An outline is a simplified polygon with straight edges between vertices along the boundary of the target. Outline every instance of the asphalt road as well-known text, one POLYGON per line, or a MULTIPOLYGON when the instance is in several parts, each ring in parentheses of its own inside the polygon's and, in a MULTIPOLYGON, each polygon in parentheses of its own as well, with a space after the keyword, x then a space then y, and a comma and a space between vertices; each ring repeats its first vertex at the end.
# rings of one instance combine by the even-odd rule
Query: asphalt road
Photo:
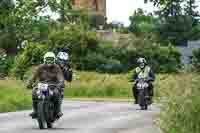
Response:
POLYGON ((63 110, 64 116, 58 121, 54 124, 54 128, 50 130, 38 130, 37 120, 32 120, 28 115, 30 111, 7 113, 0 114, 0 133, 58 133, 160 133, 159 129, 155 125, 154 121, 156 117, 160 110, 158 105, 152 105, 148 111, 141 111, 138 106, 132 103, 118 102, 87 102, 69 101, 65 101, 63 105, 63 110))

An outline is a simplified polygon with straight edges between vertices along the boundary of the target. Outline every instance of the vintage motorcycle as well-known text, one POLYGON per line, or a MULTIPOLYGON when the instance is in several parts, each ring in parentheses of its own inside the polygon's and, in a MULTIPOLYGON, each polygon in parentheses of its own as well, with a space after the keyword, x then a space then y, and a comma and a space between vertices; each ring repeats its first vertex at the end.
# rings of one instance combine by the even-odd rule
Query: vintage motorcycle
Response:
POLYGON ((38 124, 40 129, 48 128, 52 128, 53 124, 57 119, 55 113, 55 109, 53 101, 54 97, 54 91, 57 86, 56 84, 40 83, 38 83, 37 86, 37 97, 38 101, 37 106, 37 118, 38 124))
POLYGON ((140 79, 139 79, 137 83, 136 88, 138 92, 138 102, 141 108, 141 110, 147 110, 148 108, 149 103, 150 105, 150 98, 148 89, 149 85, 147 81, 148 80, 146 80, 142 78, 140 79))

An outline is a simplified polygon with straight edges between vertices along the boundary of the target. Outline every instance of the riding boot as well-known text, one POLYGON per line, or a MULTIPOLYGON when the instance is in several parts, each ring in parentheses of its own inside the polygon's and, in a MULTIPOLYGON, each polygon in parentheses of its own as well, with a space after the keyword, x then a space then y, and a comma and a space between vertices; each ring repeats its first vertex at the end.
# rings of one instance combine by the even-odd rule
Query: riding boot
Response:
POLYGON ((37 101, 35 100, 34 99, 32 103, 33 111, 30 115, 33 119, 37 118, 37 101))
POLYGON ((62 117, 63 113, 61 111, 61 106, 62 102, 60 98, 59 100, 56 100, 54 104, 55 104, 55 114, 57 119, 60 119, 58 118, 62 117))
POLYGON ((38 101, 37 96, 37 88, 34 88, 32 91, 32 104, 33 112, 29 114, 33 119, 36 118, 37 118, 37 103, 38 103, 37 99, 38 101))
POLYGON ((153 102, 153 98, 154 94, 153 86, 154 85, 150 84, 149 91, 150 100, 150 104, 154 103, 153 102))

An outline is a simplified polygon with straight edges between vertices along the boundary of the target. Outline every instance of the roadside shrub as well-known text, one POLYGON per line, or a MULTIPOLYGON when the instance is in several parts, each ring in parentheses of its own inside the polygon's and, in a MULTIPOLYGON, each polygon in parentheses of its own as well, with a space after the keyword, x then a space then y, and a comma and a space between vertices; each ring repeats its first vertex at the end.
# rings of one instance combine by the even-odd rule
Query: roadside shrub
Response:
POLYGON ((164 96, 168 99, 167 100, 162 109, 160 124, 162 129, 164 133, 189 133, 187 132, 194 133, 199 133, 200 129, 200 124, 199 126, 200 120, 199 114, 200 110, 200 101, 199 103, 200 97, 199 98, 200 92, 200 85, 199 81, 200 79, 199 75, 193 74, 189 74, 185 75, 182 75, 185 77, 181 79, 180 78, 176 76, 172 76, 177 80, 172 81, 174 82, 169 82, 165 85, 169 87, 168 89, 163 89, 165 93, 163 96, 164 96), (178 83, 181 83, 179 87, 178 83))
POLYGON ((0 78, 3 78, 9 74, 9 72, 13 65, 14 58, 11 56, 7 56, 7 55, 4 50, 1 50, 0 48, 0 78))
POLYGON ((12 71, 14 75, 14 76, 19 77, 21 78, 19 79, 23 79, 23 77, 26 71, 30 66, 40 64, 43 62, 43 58, 44 54, 48 51, 48 46, 44 44, 29 42, 31 43, 28 43, 25 47, 23 52, 18 54, 16 58, 15 57, 15 62, 14 66, 15 66, 12 71))
POLYGON ((141 38, 133 36, 125 43, 117 44, 110 44, 110 42, 101 42, 96 49, 88 51, 86 55, 87 56, 82 56, 79 61, 77 67, 80 70, 93 70, 104 73, 115 73, 126 72, 136 67, 137 65, 137 59, 140 57, 145 57, 154 70, 155 71, 161 73, 178 72, 180 68, 180 54, 177 49, 173 46, 172 45, 164 46, 159 45, 161 44, 156 43, 150 38, 145 37, 145 38, 141 37, 141 38))
POLYGON ((96 35, 96 33, 82 29, 84 28, 80 26, 67 25, 63 30, 55 30, 50 33, 48 39, 49 39, 49 43, 50 49, 65 48, 69 48, 73 56, 73 59, 76 60, 82 56, 85 56, 89 50, 95 49, 97 47, 98 41, 96 35))
POLYGON ((11 53, 12 54, 16 53, 17 49, 17 45, 16 38, 14 33, 2 32, 0 30, 0 48, 5 49, 7 53, 11 53))
POLYGON ((32 105, 31 104, 31 95, 28 94, 28 91, 27 91, 23 89, 24 87, 21 82, 12 80, 1 80, 0 83, 0 113, 3 112, 10 112, 22 110, 27 109, 31 109, 32 105))
POLYGON ((193 53, 192 59, 192 63, 194 70, 198 71, 199 73, 200 71, 200 49, 196 49, 198 50, 194 50, 193 53))
POLYGON ((105 73, 120 73, 124 71, 124 70, 123 66, 119 60, 113 59, 107 59, 105 63, 100 65, 97 67, 97 71, 105 73))
POLYGON ((175 47, 170 44, 167 46, 163 46, 155 42, 149 38, 146 37, 142 38, 138 38, 132 37, 132 38, 126 48, 128 49, 128 52, 133 54, 132 57, 129 57, 131 61, 131 63, 135 63, 133 64, 130 65, 134 66, 134 64, 136 64, 136 59, 139 57, 145 57, 148 61, 149 64, 153 67, 154 71, 163 73, 174 72, 178 72, 179 68, 180 70, 180 65, 181 61, 180 60, 180 56, 181 56, 179 52, 175 47))

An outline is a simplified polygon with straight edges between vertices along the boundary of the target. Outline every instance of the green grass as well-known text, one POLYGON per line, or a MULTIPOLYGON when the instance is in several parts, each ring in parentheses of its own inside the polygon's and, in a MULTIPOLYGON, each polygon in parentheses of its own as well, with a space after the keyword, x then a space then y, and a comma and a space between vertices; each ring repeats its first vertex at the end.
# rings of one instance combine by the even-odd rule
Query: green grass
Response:
POLYGON ((90 98, 97 97, 106 98, 104 97, 111 98, 109 97, 116 98, 126 98, 129 96, 131 84, 127 82, 127 75, 120 75, 98 74, 94 72, 79 72, 75 73, 75 78, 73 82, 71 83, 66 83, 65 94, 66 97, 86 97, 90 98))
POLYGON ((160 117, 159 125, 160 125, 164 133, 199 133, 200 131, 200 119, 199 115, 200 111, 200 76, 196 74, 183 74, 180 76, 174 75, 173 77, 169 76, 170 79, 175 79, 173 80, 169 80, 167 84, 165 84, 169 86, 164 90, 163 88, 162 92, 160 91, 163 96, 166 96, 167 100, 163 107, 160 117))
MULTIPOLYGON (((164 105, 162 109, 159 121, 158 120, 160 126, 164 133, 199 133, 200 129, 200 119, 199 115, 200 109, 200 76, 196 74, 180 73, 182 74, 160 74, 156 75, 156 82, 154 83, 155 89, 155 98, 161 101, 164 105)), ((105 74, 101 74, 93 72, 81 72, 77 71, 79 72, 75 72, 74 79, 72 83, 66 83, 65 94, 65 98, 70 98, 74 99, 79 98, 87 100, 90 99, 94 100, 111 99, 128 99, 132 98, 132 94, 131 90, 132 84, 128 82, 131 76, 131 73, 127 74, 119 74, 113 75, 105 74)), ((0 82, 0 112, 17 111, 15 110, 31 109, 31 100, 30 91, 26 90, 22 82, 13 80, 4 80, 0 82)))
POLYGON ((31 108, 31 99, 30 94, 26 93, 29 92, 23 89, 24 88, 21 82, 20 81, 10 80, 0 80, 0 112, 7 112, 20 110, 29 109, 31 108))

